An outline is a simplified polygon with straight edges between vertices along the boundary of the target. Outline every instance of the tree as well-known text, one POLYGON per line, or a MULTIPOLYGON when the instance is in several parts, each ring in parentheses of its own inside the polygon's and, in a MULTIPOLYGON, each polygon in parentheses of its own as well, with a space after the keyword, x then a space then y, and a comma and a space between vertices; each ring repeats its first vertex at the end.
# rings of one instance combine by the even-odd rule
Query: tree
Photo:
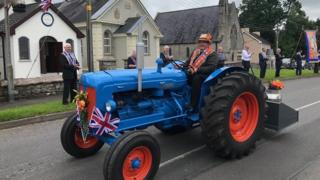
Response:
POLYGON ((243 0, 241 6, 240 4, 240 9, 241 13, 239 18, 241 27, 249 27, 252 32, 257 31, 261 32, 261 36, 265 39, 272 43, 275 43, 275 34, 273 29, 274 29, 276 25, 281 23, 286 17, 286 14, 283 5, 280 1, 281 0, 243 0))
POLYGON ((297 50, 304 50, 305 53, 306 51, 306 44, 305 40, 304 29, 314 29, 314 22, 310 21, 309 20, 305 13, 302 9, 302 4, 297 0, 289 0, 284 4, 284 8, 288 8, 288 13, 285 25, 285 30, 280 33, 280 38, 279 42, 280 46, 283 50, 284 54, 289 57, 291 57, 295 54, 297 50))

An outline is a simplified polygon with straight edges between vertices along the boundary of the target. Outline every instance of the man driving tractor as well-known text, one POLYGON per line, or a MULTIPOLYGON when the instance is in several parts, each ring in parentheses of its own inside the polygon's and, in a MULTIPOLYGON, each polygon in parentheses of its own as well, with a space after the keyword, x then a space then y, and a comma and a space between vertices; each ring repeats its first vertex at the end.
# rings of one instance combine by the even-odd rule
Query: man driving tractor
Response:
POLYGON ((211 46, 213 38, 211 34, 209 33, 207 34, 202 34, 199 39, 197 45, 197 47, 193 52, 190 57, 185 64, 185 65, 188 69, 187 74, 188 72, 188 82, 191 87, 192 87, 191 98, 191 103, 187 105, 187 109, 190 111, 195 110, 198 103, 202 84, 212 72, 216 69, 218 62, 218 57, 216 53, 211 46))

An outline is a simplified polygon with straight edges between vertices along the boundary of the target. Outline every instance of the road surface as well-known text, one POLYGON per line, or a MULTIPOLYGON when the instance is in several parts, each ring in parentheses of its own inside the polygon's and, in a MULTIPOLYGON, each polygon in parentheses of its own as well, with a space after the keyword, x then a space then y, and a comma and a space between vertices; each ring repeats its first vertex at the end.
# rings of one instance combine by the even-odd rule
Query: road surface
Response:
MULTIPOLYGON (((167 136, 162 134, 157 130, 153 128, 148 129, 159 141, 162 153, 161 166, 155 180, 187 179, 230 180, 236 179, 257 180, 314 179, 314 177, 319 177, 320 151, 320 78, 310 78, 312 79, 296 80, 285 82, 286 88, 283 92, 283 96, 284 102, 293 107, 300 110, 300 122, 293 126, 278 134, 272 132, 266 131, 263 138, 258 144, 257 148, 253 154, 240 160, 227 161, 217 158, 213 154, 204 144, 200 127, 192 131, 172 136, 167 136)), ((63 121, 58 120, 56 121, 26 126, 0 131, 0 180, 98 180, 103 179, 102 170, 103 161, 108 147, 106 146, 95 156, 84 159, 75 159, 64 152, 60 144, 60 131, 63 121)))

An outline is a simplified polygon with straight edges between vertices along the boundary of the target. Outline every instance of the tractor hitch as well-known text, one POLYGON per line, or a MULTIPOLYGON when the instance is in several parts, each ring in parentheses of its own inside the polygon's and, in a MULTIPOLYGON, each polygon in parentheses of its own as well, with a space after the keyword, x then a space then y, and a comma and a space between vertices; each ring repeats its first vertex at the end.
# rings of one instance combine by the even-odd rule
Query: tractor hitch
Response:
POLYGON ((280 131, 298 122, 299 120, 299 112, 285 104, 281 102, 267 101, 268 106, 267 119, 265 123, 265 127, 272 130, 279 131, 280 131))

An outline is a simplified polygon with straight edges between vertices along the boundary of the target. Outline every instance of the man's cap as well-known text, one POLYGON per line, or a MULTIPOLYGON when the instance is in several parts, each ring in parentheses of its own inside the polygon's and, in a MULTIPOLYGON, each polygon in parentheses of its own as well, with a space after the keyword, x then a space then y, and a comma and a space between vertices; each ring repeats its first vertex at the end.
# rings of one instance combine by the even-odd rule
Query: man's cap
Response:
POLYGON ((209 33, 205 34, 201 34, 198 40, 198 42, 202 41, 210 43, 212 43, 213 39, 213 36, 209 33))

